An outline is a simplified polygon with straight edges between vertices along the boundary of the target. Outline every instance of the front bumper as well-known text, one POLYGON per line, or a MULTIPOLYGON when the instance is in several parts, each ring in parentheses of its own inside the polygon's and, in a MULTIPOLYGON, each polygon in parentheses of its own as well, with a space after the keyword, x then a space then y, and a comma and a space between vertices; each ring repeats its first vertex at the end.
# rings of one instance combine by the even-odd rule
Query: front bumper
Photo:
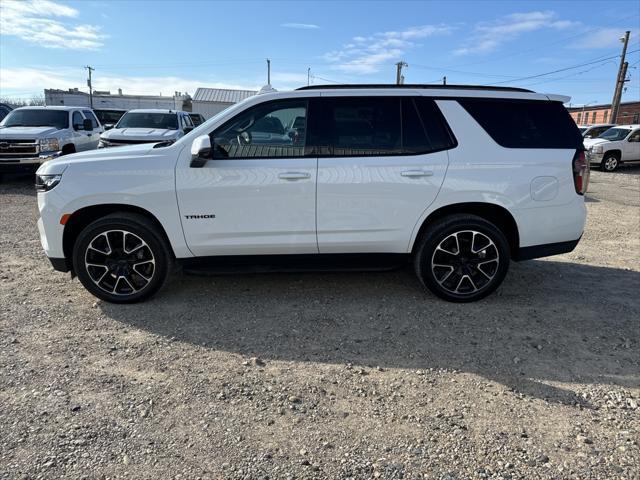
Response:
POLYGON ((590 164, 598 164, 598 165, 602 162, 604 155, 604 153, 594 153, 589 151, 585 154, 587 159, 590 164))
POLYGON ((41 153, 38 157, 16 158, 3 158, 0 155, 0 173, 34 173, 42 163, 59 157, 63 153, 60 151, 52 152, 41 153))

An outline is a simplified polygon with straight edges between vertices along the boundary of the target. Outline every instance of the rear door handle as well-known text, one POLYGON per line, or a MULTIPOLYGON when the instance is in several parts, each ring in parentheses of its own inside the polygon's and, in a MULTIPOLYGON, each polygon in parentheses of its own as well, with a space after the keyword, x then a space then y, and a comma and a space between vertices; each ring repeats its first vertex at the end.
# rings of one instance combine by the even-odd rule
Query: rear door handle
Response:
POLYGON ((285 172, 280 174, 279 173, 278 178, 286 180, 293 180, 308 179, 312 176, 308 173, 302 172, 285 172))
POLYGON ((421 170, 406 170, 401 172, 401 176, 406 177, 414 178, 417 177, 426 177, 431 176, 433 175, 433 171, 421 170))

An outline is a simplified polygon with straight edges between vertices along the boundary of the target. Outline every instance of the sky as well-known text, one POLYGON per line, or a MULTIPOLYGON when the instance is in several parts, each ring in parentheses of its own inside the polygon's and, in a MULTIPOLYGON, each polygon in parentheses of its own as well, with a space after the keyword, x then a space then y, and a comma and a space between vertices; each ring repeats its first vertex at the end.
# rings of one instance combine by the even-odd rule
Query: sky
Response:
POLYGON ((546 93, 557 93, 571 96, 573 105, 611 102, 622 46, 619 39, 627 29, 631 31, 628 53, 629 71, 623 101, 640 100, 640 3, 636 1, 408 1, 299 1, 285 2, 142 1, 0 0, 0 97, 15 99, 43 95, 44 88, 77 88, 88 92, 86 65, 93 66, 93 89, 133 94, 170 95, 177 91, 193 94, 198 87, 258 89, 266 83, 266 58, 272 59, 271 85, 281 91, 308 84, 359 83, 395 83, 396 63, 402 60, 409 65, 402 70, 406 83, 440 83, 445 75, 449 84, 488 84, 523 87, 546 93))

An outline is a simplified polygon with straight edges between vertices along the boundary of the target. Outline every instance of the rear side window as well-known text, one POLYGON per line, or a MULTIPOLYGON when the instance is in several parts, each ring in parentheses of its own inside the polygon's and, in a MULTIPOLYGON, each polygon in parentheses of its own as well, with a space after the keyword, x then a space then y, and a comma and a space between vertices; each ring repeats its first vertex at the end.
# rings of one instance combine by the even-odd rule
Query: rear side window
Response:
POLYGON ((575 149, 582 148, 582 137, 578 129, 565 108, 560 102, 498 99, 459 99, 458 101, 467 111, 499 145, 509 148, 544 148, 575 149))
POLYGON ((453 147, 454 143, 442 115, 432 100, 418 97, 376 97, 345 97, 321 98, 312 100, 310 110, 310 119, 307 155, 313 155, 338 157, 400 155, 422 154, 453 147))

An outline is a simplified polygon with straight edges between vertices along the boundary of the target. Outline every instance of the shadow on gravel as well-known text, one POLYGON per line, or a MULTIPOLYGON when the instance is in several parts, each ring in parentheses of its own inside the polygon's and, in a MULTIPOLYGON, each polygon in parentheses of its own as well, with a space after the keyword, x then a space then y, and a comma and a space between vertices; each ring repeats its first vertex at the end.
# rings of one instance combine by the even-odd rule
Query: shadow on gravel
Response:
POLYGON ((477 374, 528 395, 558 403, 589 405, 571 391, 555 386, 553 382, 606 384, 630 387, 640 385, 639 313, 640 272, 553 261, 531 261, 513 265, 503 287, 492 296, 476 304, 454 304, 443 302, 424 292, 409 270, 380 273, 234 275, 207 278, 178 276, 153 300, 144 304, 121 306, 102 303, 101 308, 106 314, 119 322, 179 341, 263 359, 319 362, 388 368, 422 369, 442 368, 477 374))
MULTIPOLYGON (((25 187, 31 187, 31 189, 26 191, 28 196, 36 196, 35 185, 35 178, 34 174, 0 174, 0 194, 7 192, 15 194, 17 189, 23 191, 25 190, 25 187)), ((19 193, 25 193, 24 191, 19 193)))

